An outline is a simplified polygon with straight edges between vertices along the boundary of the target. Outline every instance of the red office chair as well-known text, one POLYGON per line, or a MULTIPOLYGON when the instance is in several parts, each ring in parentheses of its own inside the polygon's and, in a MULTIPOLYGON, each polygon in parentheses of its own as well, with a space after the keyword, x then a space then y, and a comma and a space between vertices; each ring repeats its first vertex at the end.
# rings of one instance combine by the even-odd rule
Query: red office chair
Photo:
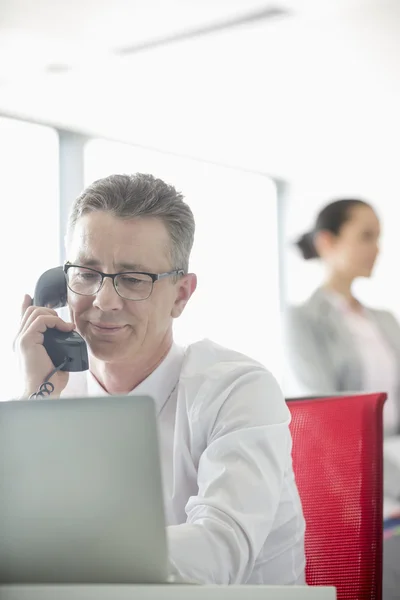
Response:
POLYGON ((314 399, 288 399, 288 405, 292 415, 291 429, 293 438, 293 464, 306 522, 306 577, 308 585, 332 585, 336 587, 338 600, 382 600, 383 482, 383 441, 382 412, 386 394, 357 395, 314 399))

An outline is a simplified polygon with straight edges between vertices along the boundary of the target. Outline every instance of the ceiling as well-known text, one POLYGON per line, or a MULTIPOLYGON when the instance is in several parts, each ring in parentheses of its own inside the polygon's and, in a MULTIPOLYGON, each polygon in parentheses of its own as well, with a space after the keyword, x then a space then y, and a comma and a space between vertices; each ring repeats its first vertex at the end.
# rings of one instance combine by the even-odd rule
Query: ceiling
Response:
POLYGON ((126 48, 133 48, 178 34, 224 22, 255 12, 283 10, 283 3, 237 0, 188 1, 184 0, 165 1, 161 0, 68 0, 37 0, 33 3, 28 0, 3 0, 0 6, 0 43, 1 55, 8 58, 0 63, 0 79, 10 81, 31 69, 37 72, 47 69, 51 71, 77 67, 116 56, 126 48))
POLYGON ((0 113, 19 116, 95 134, 289 177, 308 170, 318 171, 322 177, 337 173, 364 176, 374 167, 397 169, 396 147, 400 134, 398 108, 400 101, 400 3, 396 0, 282 0, 270 1, 234 0, 143 0, 137 1, 63 0, 1 0, 0 11, 0 113))

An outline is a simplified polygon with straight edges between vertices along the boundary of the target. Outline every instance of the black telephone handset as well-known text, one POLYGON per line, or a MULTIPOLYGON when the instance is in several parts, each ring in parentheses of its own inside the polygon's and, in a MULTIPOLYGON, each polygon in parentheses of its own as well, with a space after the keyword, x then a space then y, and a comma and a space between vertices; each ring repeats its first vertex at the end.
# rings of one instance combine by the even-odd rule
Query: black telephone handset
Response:
MULTIPOLYGON (((67 361, 61 370, 71 372, 84 371, 88 369, 89 365, 87 347, 83 338, 76 332, 62 332, 56 329, 49 328, 44 334, 44 346, 55 367, 60 366, 66 359, 67 361)), ((67 302, 67 287, 64 273, 62 267, 57 267, 49 270, 42 274, 35 287, 33 303, 36 306, 46 306, 54 309, 66 306, 67 302)))

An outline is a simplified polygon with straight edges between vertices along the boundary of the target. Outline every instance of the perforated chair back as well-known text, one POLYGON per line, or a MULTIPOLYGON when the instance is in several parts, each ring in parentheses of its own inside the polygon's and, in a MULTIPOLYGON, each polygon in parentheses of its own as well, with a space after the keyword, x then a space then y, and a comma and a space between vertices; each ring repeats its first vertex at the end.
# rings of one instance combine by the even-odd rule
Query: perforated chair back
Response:
POLYGON ((382 413, 386 394, 367 394, 365 395, 287 400, 292 416, 291 428, 293 440, 293 464, 306 522, 306 578, 309 585, 334 585, 337 589, 337 600, 382 600, 383 478, 383 440, 382 413))

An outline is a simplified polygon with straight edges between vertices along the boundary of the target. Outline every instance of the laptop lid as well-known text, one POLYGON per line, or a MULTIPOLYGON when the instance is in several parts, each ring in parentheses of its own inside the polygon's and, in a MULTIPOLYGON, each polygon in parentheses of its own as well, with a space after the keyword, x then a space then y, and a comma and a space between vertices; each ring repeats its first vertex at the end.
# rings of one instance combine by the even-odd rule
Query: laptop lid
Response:
POLYGON ((157 428, 154 401, 148 397, 115 397, 31 400, 0 402, 0 582, 16 583, 156 583, 166 581, 168 576, 168 563, 157 428))

